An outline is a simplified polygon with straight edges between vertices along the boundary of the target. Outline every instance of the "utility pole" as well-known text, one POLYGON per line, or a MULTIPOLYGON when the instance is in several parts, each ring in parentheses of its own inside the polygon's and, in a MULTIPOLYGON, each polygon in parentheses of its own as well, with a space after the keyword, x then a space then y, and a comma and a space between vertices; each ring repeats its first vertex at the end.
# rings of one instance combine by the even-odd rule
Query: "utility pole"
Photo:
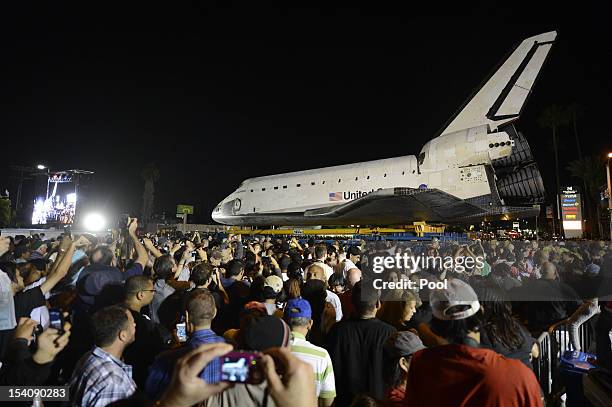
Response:
POLYGON ((610 219, 609 220, 609 229, 610 239, 612 242, 612 186, 610 168, 610 162, 612 158, 612 152, 610 152, 607 157, 608 157, 606 164, 607 174, 608 201, 608 210, 610 219))

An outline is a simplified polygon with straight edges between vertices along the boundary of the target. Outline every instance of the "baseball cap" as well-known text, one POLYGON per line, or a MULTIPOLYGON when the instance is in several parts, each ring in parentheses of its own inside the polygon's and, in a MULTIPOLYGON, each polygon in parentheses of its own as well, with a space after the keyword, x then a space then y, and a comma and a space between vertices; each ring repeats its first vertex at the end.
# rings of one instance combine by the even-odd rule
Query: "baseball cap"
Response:
POLYGON ((311 319, 312 315, 312 311, 310 303, 306 300, 302 298, 296 298, 288 301, 285 308, 284 313, 285 318, 289 319, 296 318, 306 318, 311 319))
POLYGON ((266 315, 252 318, 244 329, 243 337, 244 343, 249 350, 257 350, 261 351, 273 347, 282 347, 287 346, 289 342, 290 330, 288 325, 280 318, 273 316, 266 315))
POLYGON ((410 356, 420 350, 426 348, 419 337, 411 331, 399 331, 396 335, 392 335, 387 341, 385 345, 385 349, 391 356, 397 357, 410 356))
POLYGON ((448 279, 446 282, 446 288, 432 290, 430 294, 430 302, 432 309, 432 315, 439 320, 459 320, 468 318, 476 314, 480 308, 480 306, 477 295, 470 285, 463 281, 458 279, 448 279))
POLYGON ((276 293, 280 293, 283 287, 283 282, 281 278, 275 275, 269 275, 265 280, 264 287, 271 287, 274 291, 276 293))
POLYGON ((600 266, 596 264, 592 263, 588 265, 585 270, 587 274, 598 274, 600 271, 600 266))

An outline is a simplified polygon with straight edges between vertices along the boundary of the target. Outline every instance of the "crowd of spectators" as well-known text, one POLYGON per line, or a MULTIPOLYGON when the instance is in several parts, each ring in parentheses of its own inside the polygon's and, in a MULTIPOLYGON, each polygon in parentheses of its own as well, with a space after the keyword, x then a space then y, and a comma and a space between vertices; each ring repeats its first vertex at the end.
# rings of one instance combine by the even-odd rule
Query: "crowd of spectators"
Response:
POLYGON ((612 248, 609 243, 593 241, 542 242, 526 241, 440 242, 353 244, 340 240, 303 239, 268 236, 249 237, 221 234, 139 234, 137 221, 132 219, 126 227, 109 235, 64 235, 49 240, 44 235, 0 237, 0 385, 58 385, 70 387, 70 405, 101 406, 110 404, 188 406, 200 403, 210 406, 354 406, 371 405, 444 406, 543 405, 541 389, 531 367, 540 354, 535 338, 552 324, 569 318, 569 337, 574 349, 581 350, 578 326, 596 320, 596 350, 600 366, 611 368, 612 297, 604 290, 612 276, 612 248), (400 267, 384 271, 388 281, 427 279, 447 282, 444 289, 373 291, 366 263, 371 252, 391 254, 482 257, 484 261, 458 272, 435 267, 410 270, 400 267), (233 385, 221 380, 221 356, 232 350, 259 352, 264 382, 233 385), (50 311, 61 310, 63 327, 51 327, 50 311))

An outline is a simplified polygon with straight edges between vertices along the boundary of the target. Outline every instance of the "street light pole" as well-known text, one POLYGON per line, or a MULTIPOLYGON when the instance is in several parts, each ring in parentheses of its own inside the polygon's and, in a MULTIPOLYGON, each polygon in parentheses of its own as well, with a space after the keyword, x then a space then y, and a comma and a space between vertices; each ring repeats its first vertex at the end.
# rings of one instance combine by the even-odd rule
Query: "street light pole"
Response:
POLYGON ((609 222, 609 227, 610 239, 612 242, 612 186, 610 168, 610 162, 612 158, 612 152, 608 154, 608 158, 606 163, 607 175, 608 200, 608 210, 610 219, 609 222))

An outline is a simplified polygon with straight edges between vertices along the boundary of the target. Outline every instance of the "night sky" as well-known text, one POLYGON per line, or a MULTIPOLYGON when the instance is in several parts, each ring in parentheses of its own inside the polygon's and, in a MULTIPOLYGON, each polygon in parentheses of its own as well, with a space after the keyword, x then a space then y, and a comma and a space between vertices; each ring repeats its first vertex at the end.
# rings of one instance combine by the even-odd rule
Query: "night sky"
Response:
MULTIPOLYGON (((221 8, 195 2, 168 2, 163 6, 124 1, 120 3, 62 2, 20 3, 20 10, 3 7, 1 21, 0 127, 2 142, 0 189, 16 194, 16 181, 8 178, 10 164, 34 165, 41 162, 57 170, 75 168, 95 171, 88 203, 109 214, 139 212, 143 188, 140 171, 149 161, 157 164, 161 177, 157 185, 155 212, 172 214, 176 204, 195 204, 195 222, 209 223, 212 207, 249 177, 418 153, 423 143, 429 140, 516 43, 530 36, 557 28, 560 34, 517 126, 531 143, 549 191, 555 187, 550 133, 536 125, 537 116, 546 105, 580 103, 585 111, 578 124, 585 154, 601 154, 612 147, 608 118, 610 111, 612 45, 607 12, 597 9, 556 6, 553 15, 527 6, 497 5, 493 2, 445 11, 445 15, 434 15, 435 10, 352 8, 273 9, 237 6, 221 8)), ((561 167, 577 157, 573 133, 570 128, 561 130, 561 167)), ((562 184, 579 184, 562 173, 562 184)))

